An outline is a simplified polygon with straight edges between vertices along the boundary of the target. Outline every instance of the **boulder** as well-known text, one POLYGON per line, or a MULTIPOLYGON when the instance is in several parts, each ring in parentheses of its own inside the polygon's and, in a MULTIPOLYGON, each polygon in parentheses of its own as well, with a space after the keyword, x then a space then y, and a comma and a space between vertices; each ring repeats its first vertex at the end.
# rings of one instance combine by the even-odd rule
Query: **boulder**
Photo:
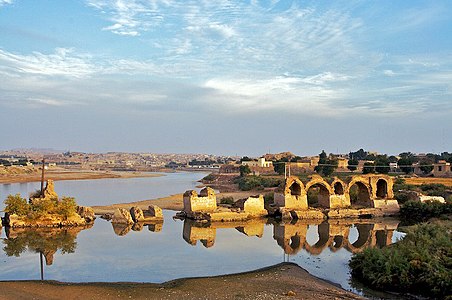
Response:
POLYGON ((157 218, 162 218, 163 220, 163 213, 161 208, 155 205, 150 205, 148 209, 149 215, 150 216, 157 218))
POLYGON ((116 209, 112 218, 112 223, 125 224, 133 224, 134 222, 130 213, 128 210, 121 208, 117 208, 119 209, 116 209))
POLYGON ((76 210, 79 215, 86 220, 87 223, 92 223, 96 218, 94 211, 91 207, 83 206, 77 206, 76 210))
POLYGON ((138 207, 132 207, 130 210, 130 214, 134 222, 139 222, 144 221, 144 214, 142 210, 138 207))

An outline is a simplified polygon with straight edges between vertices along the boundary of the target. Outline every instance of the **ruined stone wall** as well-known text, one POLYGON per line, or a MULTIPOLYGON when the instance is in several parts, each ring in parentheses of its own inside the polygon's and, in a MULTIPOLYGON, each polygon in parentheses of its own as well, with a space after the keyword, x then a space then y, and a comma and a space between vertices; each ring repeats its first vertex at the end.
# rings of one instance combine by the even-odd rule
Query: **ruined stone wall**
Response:
POLYGON ((185 213, 200 212, 214 212, 217 208, 216 196, 212 188, 207 187, 201 191, 199 195, 194 191, 189 191, 185 192, 183 197, 184 209, 185 213))
POLYGON ((264 200, 263 195, 258 195, 256 196, 251 196, 246 199, 243 200, 245 201, 238 201, 237 206, 243 211, 253 216, 263 216, 267 214, 267 212, 264 207, 264 200))

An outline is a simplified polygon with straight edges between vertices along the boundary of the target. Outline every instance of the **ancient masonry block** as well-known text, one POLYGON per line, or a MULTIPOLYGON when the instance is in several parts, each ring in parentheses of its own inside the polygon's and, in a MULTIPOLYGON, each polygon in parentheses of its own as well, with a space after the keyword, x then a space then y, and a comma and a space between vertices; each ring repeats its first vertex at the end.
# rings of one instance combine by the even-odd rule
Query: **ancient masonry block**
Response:
POLYGON ((214 190, 210 187, 206 187, 200 191, 199 196, 194 190, 186 191, 183 196, 184 212, 188 213, 199 212, 214 212, 217 208, 216 198, 214 190))

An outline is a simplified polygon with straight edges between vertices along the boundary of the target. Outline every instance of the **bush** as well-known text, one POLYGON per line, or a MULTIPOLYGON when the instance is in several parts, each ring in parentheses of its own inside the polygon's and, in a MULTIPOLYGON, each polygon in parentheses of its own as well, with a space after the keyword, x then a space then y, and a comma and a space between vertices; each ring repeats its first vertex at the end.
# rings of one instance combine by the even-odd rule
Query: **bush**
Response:
POLYGON ((447 187, 445 185, 441 184, 423 184, 418 187, 423 191, 423 192, 429 196, 441 196, 446 199, 447 199, 449 195, 447 191, 447 187))
POLYGON ((71 197, 63 197, 59 203, 58 204, 56 208, 57 213, 65 217, 66 219, 76 213, 76 209, 77 205, 75 201, 75 198, 71 197))
POLYGON ((271 178, 259 176, 257 176, 251 175, 253 176, 240 177, 234 181, 238 184, 240 190, 244 191, 248 191, 254 189, 262 189, 268 187, 276 187, 280 185, 281 184, 281 180, 276 178, 271 178))
POLYGON ((4 202, 6 206, 4 210, 6 213, 11 214, 15 214, 21 216, 27 215, 27 214, 30 210, 30 205, 28 204, 26 199, 21 197, 19 193, 15 195, 8 195, 4 202))
POLYGON ((451 222, 441 222, 443 223, 430 224, 426 223, 413 226, 408 229, 405 238, 397 243, 383 249, 373 248, 367 249, 361 253, 354 254, 349 264, 351 268, 353 277, 372 287, 377 289, 411 293, 433 297, 444 298, 451 295, 452 287, 452 241, 451 237, 452 227, 451 222))
POLYGON ((231 196, 227 197, 224 197, 220 199, 220 204, 224 204, 233 205, 234 203, 235 202, 233 197, 231 196))
POLYGON ((216 179, 216 176, 212 174, 210 174, 206 176, 201 180, 204 181, 210 181, 208 182, 213 181, 216 179))
POLYGON ((406 221, 417 222, 425 221, 431 218, 438 217, 452 213, 452 203, 441 203, 437 201, 422 202, 418 201, 411 200, 404 203, 400 208, 400 215, 402 219, 406 221))

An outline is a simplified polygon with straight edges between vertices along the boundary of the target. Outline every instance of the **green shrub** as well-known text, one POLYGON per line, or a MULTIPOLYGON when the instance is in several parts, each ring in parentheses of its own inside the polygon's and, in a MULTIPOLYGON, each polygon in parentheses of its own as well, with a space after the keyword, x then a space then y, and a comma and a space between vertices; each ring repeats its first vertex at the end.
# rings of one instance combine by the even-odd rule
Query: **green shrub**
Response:
POLYGON ((433 183, 434 184, 423 184, 418 187, 423 191, 423 193, 429 196, 441 196, 446 199, 447 199, 449 195, 447 191, 447 187, 445 185, 441 184, 437 184, 433 183))
POLYGON ((220 199, 220 204, 224 204, 233 205, 234 203, 235 202, 233 197, 231 196, 227 196, 229 197, 224 197, 220 199))
POLYGON ((58 204, 56 208, 57 213, 65 217, 66 219, 76 213, 76 209, 77 205, 75 201, 75 198, 71 197, 63 197, 59 203, 58 204))
POLYGON ((210 174, 206 176, 201 180, 204 181, 214 181, 216 178, 216 176, 212 174, 210 174))
POLYGON ((441 203, 437 201, 433 201, 423 202, 411 200, 404 203, 400 208, 400 215, 402 219, 406 221, 417 222, 425 221, 431 218, 438 217, 452 213, 452 203, 441 203))
POLYGON ((397 243, 383 249, 373 248, 367 249, 361 253, 354 254, 349 263, 353 277, 370 286, 377 289, 410 293, 432 297, 444 298, 452 295, 452 241, 451 237, 452 225, 451 221, 432 224, 426 223, 408 227, 405 238, 397 243))
POLYGON ((30 210, 30 205, 28 204, 26 199, 21 197, 19 193, 15 195, 8 195, 4 202, 6 206, 4 210, 6 213, 11 214, 16 214, 20 216, 22 216, 27 215, 27 214, 30 210))
POLYGON ((268 187, 276 187, 280 185, 281 184, 281 180, 277 178, 276 178, 257 176, 251 175, 253 176, 238 177, 234 182, 238 184, 240 190, 244 191, 248 191, 254 189, 262 189, 268 187))

